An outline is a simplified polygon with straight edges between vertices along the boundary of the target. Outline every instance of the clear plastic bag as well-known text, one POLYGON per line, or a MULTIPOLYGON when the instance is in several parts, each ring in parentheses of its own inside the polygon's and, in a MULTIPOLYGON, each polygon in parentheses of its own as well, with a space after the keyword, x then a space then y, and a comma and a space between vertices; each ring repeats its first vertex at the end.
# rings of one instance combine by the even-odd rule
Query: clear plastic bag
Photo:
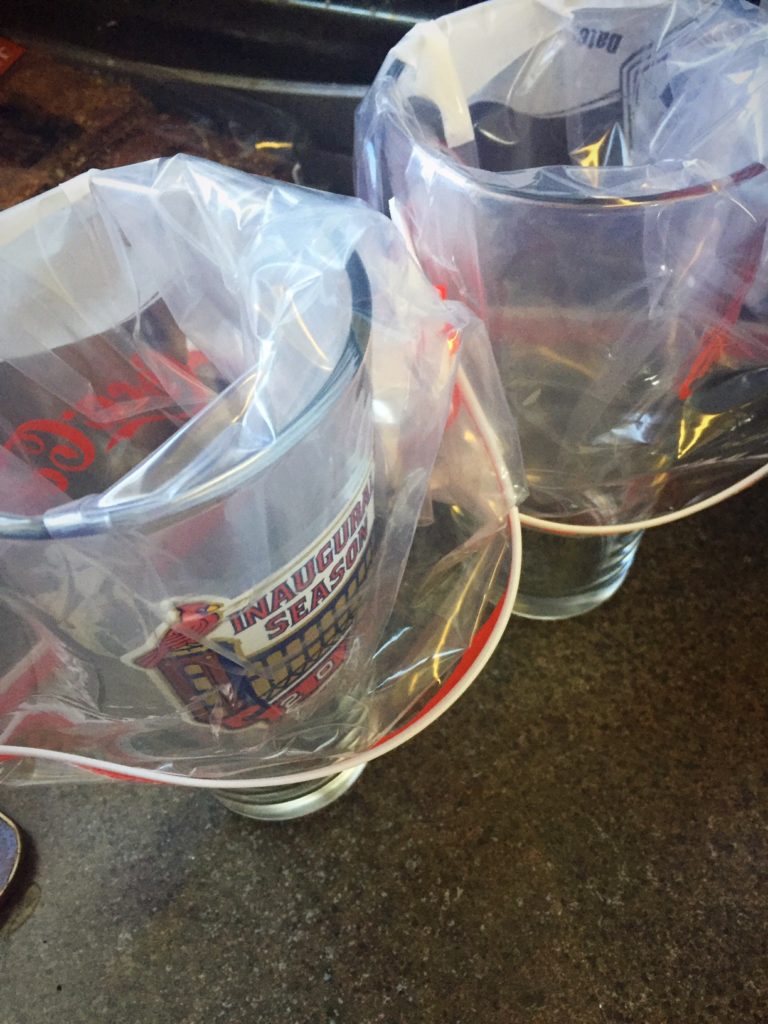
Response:
POLYGON ((194 158, 178 157, 84 176, 0 215, 0 390, 4 396, 0 424, 0 595, 7 635, 0 672, 0 778, 12 783, 70 778, 72 764, 96 772, 204 786, 255 786, 319 775, 377 755, 425 725, 465 688, 487 658, 511 608, 520 561, 515 502, 523 493, 516 440, 483 326, 460 305, 442 301, 408 254, 394 226, 360 202, 265 181, 194 158))
POLYGON ((494 0, 416 27, 392 50, 357 116, 357 193, 400 222, 428 276, 482 317, 488 327, 507 396, 519 427, 530 493, 525 509, 530 523, 580 532, 618 532, 668 521, 721 499, 768 472, 766 303, 768 196, 768 20, 764 12, 734 0, 675 0, 671 2, 585 3, 562 0, 494 0))

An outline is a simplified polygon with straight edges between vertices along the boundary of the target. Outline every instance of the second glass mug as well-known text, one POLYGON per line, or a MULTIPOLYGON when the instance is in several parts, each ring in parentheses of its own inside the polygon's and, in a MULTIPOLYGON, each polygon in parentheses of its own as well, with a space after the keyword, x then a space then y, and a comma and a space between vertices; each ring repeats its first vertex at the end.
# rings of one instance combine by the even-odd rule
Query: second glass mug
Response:
MULTIPOLYGON (((358 193, 400 220, 427 275, 486 321, 510 405, 518 424, 530 495, 521 508, 524 543, 523 569, 515 612, 528 617, 558 619, 580 614, 600 605, 621 586, 634 560, 644 528, 686 514, 746 475, 735 461, 730 477, 723 462, 712 476, 695 465, 698 448, 707 437, 711 418, 701 406, 709 372, 727 352, 727 339, 756 275, 765 233, 766 171, 759 163, 724 178, 660 194, 643 192, 618 198, 589 194, 583 180, 551 168, 542 171, 546 189, 536 172, 497 174, 463 163, 439 138, 435 105, 413 103, 411 120, 399 120, 375 89, 360 114, 358 193), (426 108, 429 117, 420 125, 417 114, 426 108)), ((398 67, 380 88, 397 94, 398 67)), ((738 410, 725 408, 719 412, 738 418, 738 410)))

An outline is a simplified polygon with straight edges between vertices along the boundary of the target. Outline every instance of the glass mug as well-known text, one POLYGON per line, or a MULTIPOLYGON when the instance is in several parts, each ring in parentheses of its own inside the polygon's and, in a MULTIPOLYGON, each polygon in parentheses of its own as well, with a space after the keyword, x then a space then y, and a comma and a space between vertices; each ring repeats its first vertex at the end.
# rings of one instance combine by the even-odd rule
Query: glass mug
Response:
MULTIPOLYGON (((47 722, 44 701, 26 710, 50 742, 51 728, 75 733, 82 718, 104 714, 117 760, 159 767, 201 747, 240 747, 244 754, 271 742, 282 717, 323 688, 348 658, 348 638, 357 610, 357 596, 374 558, 373 422, 366 355, 371 316, 369 283, 361 260, 355 253, 346 264, 347 286, 334 299, 334 318, 321 327, 337 362, 317 392, 269 444, 256 452, 233 453, 230 434, 222 451, 222 468, 210 467, 201 486, 194 476, 156 507, 132 491, 130 470, 105 499, 98 495, 77 505, 54 507, 38 516, 0 515, 0 587, 4 600, 18 611, 19 641, 40 622, 49 638, 48 647, 68 664, 79 663, 79 692, 67 721, 47 722), (112 715, 123 720, 119 728, 106 719, 112 715), (142 728, 130 729, 131 713, 142 728)), ((108 462, 95 434, 102 426, 81 417, 41 416, 39 395, 27 400, 35 416, 19 426, 6 446, 44 463, 43 476, 78 473, 78 486, 87 494, 105 487, 98 470, 108 462)), ((356 768, 308 783, 218 794, 236 812, 257 818, 285 818, 307 813, 341 796, 363 770, 356 768)), ((142 490, 165 479, 197 443, 194 430, 173 436, 159 453, 141 462, 142 490)), ((254 371, 233 384, 219 405, 222 428, 246 420, 251 412, 254 371)), ((339 698, 328 705, 328 736, 314 732, 317 743, 333 740, 342 727, 355 736, 355 714, 338 707, 339 698)), ((6 727, 1 741, 13 744, 14 726, 6 727)))

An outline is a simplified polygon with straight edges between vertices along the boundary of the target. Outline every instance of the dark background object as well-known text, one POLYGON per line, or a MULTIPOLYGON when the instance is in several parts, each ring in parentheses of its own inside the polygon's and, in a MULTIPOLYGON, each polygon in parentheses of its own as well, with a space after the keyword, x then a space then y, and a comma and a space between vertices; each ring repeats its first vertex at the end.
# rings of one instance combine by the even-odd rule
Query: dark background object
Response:
MULTIPOLYGON (((365 7, 345 2, 326 3, 302 0, 216 0, 214 16, 210 0, 67 0, 3 0, 0 16, 0 33, 25 45, 46 46, 58 56, 122 74, 138 73, 145 80, 154 74, 160 82, 175 78, 184 83, 237 89, 287 112, 304 124, 314 146, 314 158, 303 160, 306 184, 347 193, 352 190, 351 154, 354 111, 390 47, 419 19, 455 9, 456 3, 401 2, 365 7)), ((7 135, 0 139, 0 146, 9 145, 7 135)))
POLYGON ((215 7, 207 0, 67 0, 4 0, 0 23, 9 32, 39 34, 42 25, 47 36, 75 46, 104 51, 114 57, 210 72, 311 82, 369 84, 389 48, 419 19, 438 16, 469 4, 451 1, 443 3, 427 0, 396 0, 372 5, 316 0, 217 0, 215 7))

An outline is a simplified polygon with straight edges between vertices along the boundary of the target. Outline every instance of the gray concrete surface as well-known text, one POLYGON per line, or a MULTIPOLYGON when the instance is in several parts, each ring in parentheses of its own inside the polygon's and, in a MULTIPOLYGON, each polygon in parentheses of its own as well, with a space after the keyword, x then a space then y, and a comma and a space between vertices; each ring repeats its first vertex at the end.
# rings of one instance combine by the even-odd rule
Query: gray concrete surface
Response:
POLYGON ((125 784, 2 791, 0 806, 22 825, 30 839, 24 884, 0 916, 0 1024, 128 1024, 519 1024, 748 1024, 768 1021, 768 761, 766 571, 768 491, 764 486, 693 520, 646 535, 627 585, 606 607, 582 619, 553 624, 516 620, 486 673, 442 720, 403 749, 371 765, 349 796, 317 816, 290 824, 258 825, 236 818, 204 796, 125 784))

